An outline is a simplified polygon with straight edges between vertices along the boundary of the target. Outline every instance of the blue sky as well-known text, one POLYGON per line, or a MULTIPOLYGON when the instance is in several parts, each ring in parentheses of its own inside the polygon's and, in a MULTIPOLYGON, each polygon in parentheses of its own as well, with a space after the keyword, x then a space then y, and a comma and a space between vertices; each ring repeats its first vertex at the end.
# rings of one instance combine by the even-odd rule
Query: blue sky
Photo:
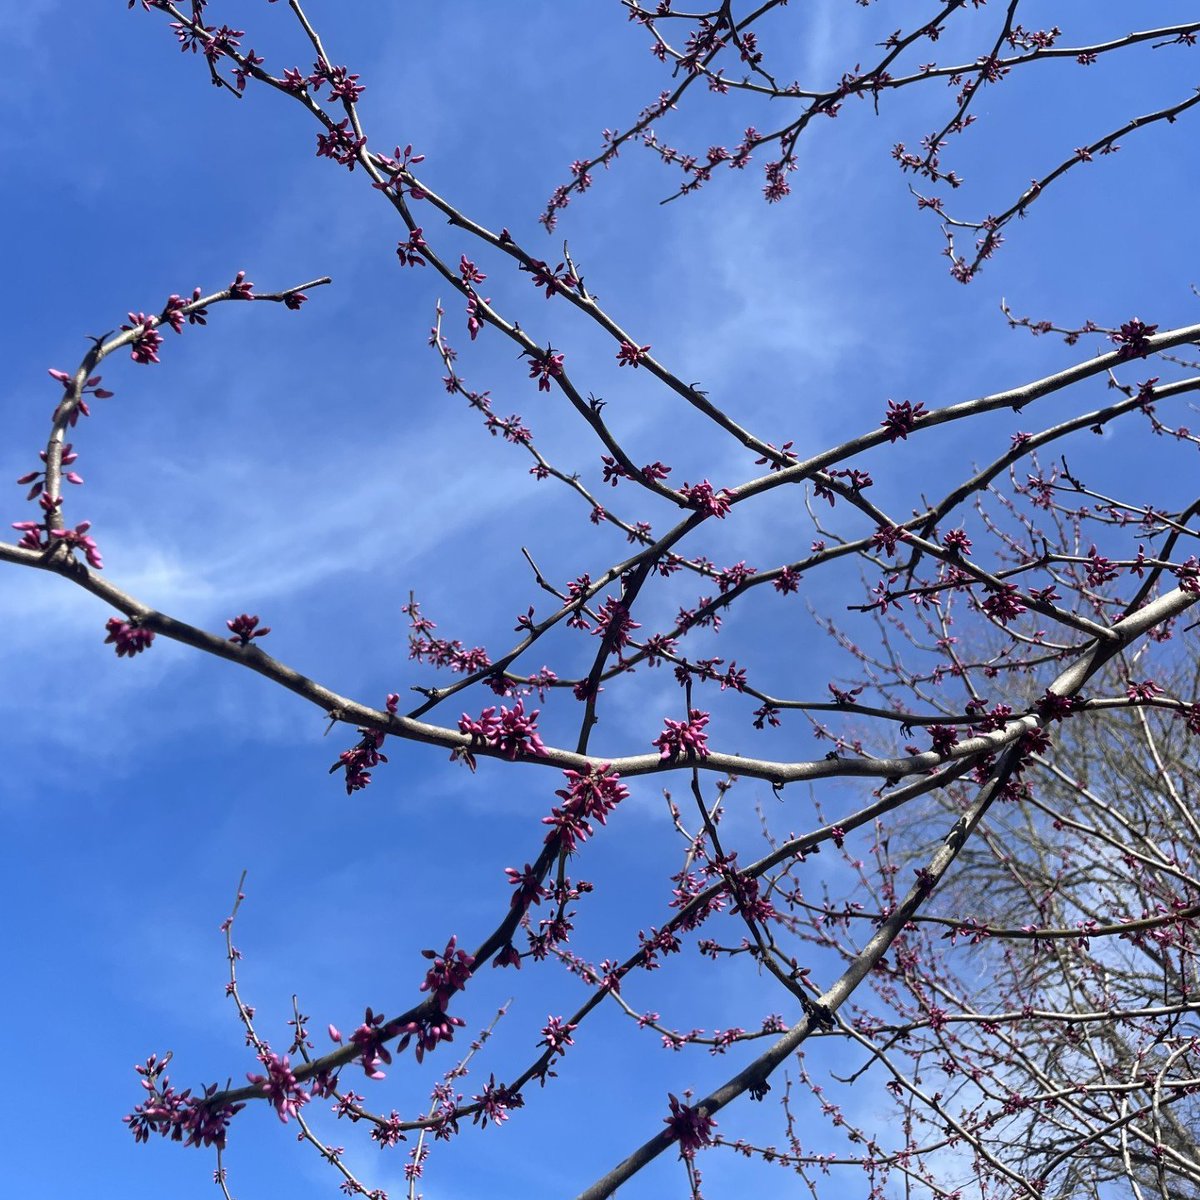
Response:
MULTIPOLYGON (((8 373, 0 477, 32 470, 58 390, 45 369, 75 367, 86 339, 199 284, 216 290, 243 268, 261 290, 333 275, 298 315, 262 304, 214 310, 208 328, 168 337, 158 368, 112 358, 102 372, 115 393, 76 434, 86 486, 69 499, 92 522, 112 579, 150 604, 212 630, 243 610, 263 614, 272 654, 341 692, 372 703, 431 676, 408 661, 402 606, 412 589, 444 635, 501 650, 534 593, 521 545, 554 580, 604 568, 625 546, 552 482, 533 484, 524 460, 442 390, 440 364, 424 343, 440 288, 432 273, 397 269, 393 215, 358 177, 313 157, 313 124, 274 94, 219 95, 155 13, 41 0, 0 11, 9 111, 0 131, 8 315, 0 332, 8 373)), ((349 799, 326 769, 351 738, 266 681, 164 642, 129 663, 103 645, 106 610, 60 580, 6 567, 0 584, 5 860, 2 897, 16 933, 1 1012, 9 1032, 11 1180, 26 1190, 122 1198, 214 1196, 209 1158, 165 1143, 136 1148, 119 1122, 139 1096, 132 1063, 172 1047, 180 1086, 253 1069, 224 990, 220 924, 244 868, 250 894, 239 928, 245 991, 277 1044, 295 991, 315 1025, 354 1026, 365 1003, 391 1013, 413 1001, 425 947, 481 938, 506 900, 502 867, 532 859, 557 780, 543 771, 484 764, 473 778, 430 748, 394 744, 371 789, 349 799)), ((1198 181, 1194 114, 1143 135, 1046 195, 976 282, 964 289, 947 276, 935 222, 917 211, 887 153, 897 139, 915 143, 945 109, 939 88, 896 96, 878 120, 860 103, 809 139, 788 202, 769 208, 758 199, 759 174, 721 177, 695 198, 659 207, 673 177, 632 146, 547 239, 535 217, 568 168, 667 84, 618 4, 464 3, 442 6, 313 4, 331 54, 368 84, 361 110, 377 149, 413 143, 438 191, 557 262, 565 236, 591 287, 638 340, 763 436, 811 451, 876 425, 889 397, 937 406, 1032 379, 1089 353, 1007 330, 997 304, 1062 321, 1192 323, 1200 235, 1187 207, 1198 181)), ((560 1078, 502 1130, 470 1131, 432 1157, 426 1197, 573 1195, 659 1126, 667 1091, 705 1090, 732 1072, 733 1060, 668 1055, 613 1015, 601 1015, 562 1066, 560 1078)), ((989 92, 980 125, 955 153, 968 215, 990 210, 1109 125, 1186 95, 1195 56, 1172 48, 1088 69, 1063 64, 989 92)), ((633 455, 672 463, 676 478, 734 484, 754 474, 746 455, 715 440, 648 379, 615 369, 611 345, 532 292, 527 279, 481 259, 491 294, 540 339, 565 350, 574 376, 603 397, 633 455)), ((580 915, 581 954, 626 955, 640 927, 663 921, 667 876, 679 863, 656 781, 642 781, 578 870, 599 887, 580 915)), ((600 448, 529 381, 511 346, 490 329, 470 346, 455 301, 446 320, 464 377, 528 419, 549 458, 598 482, 600 448)), ((570 1012, 583 990, 555 971, 487 972, 458 1009, 474 1029, 514 996, 483 1077, 518 1062, 548 1014, 570 1012)), ((261 1107, 237 1119, 228 1164, 238 1197, 334 1195, 337 1180, 261 1107)), ((846 670, 797 604, 782 627, 733 618, 713 652, 754 662, 799 694, 846 670)), ((635 1000, 685 1028, 751 1025, 786 999, 759 997, 753 975, 684 969, 635 1000)), ((833 1, 793 7, 797 73, 828 84, 861 57, 877 14, 833 1)), ((914 440, 877 472, 879 498, 902 506, 955 462, 988 461, 1020 422, 983 423, 993 441, 914 440)), ((680 701, 668 675, 642 675, 603 712, 599 752, 642 753, 680 701)), ((1188 494, 1187 459, 1143 460, 1154 443, 1139 433, 1081 448, 1094 481, 1157 486, 1157 504, 1188 494)), ((764 524, 732 519, 704 547, 714 560, 766 563, 781 540, 808 544, 802 515, 779 504, 764 524)), ((274 67, 308 62, 281 6, 230 4, 227 18, 274 67)), ((1028 21, 1063 24, 1071 41, 1127 30, 1129 5, 1032 5, 1028 21)), ((737 141, 744 115, 701 98, 662 132, 694 148, 737 141)), ((374 1103, 412 1113, 449 1054, 416 1069, 402 1058, 374 1103)), ((711 1155, 704 1162, 711 1196, 754 1180, 762 1195, 791 1195, 794 1181, 711 1155)), ((402 1150, 384 1157, 362 1138, 351 1157, 369 1183, 401 1195, 402 1150)), ((730 826, 753 847, 754 801, 775 805, 768 787, 741 783, 730 826)), ((683 1193, 682 1171, 666 1157, 627 1191, 632 1196, 683 1193)), ((728 748, 763 754, 742 708, 720 730, 728 748)), ((809 757, 814 746, 797 722, 773 742, 773 757, 809 757)), ((738 1109, 720 1118, 730 1137, 770 1123, 738 1109)), ((817 583, 808 600, 836 612, 845 592, 817 583)), ((570 702, 545 715, 546 729, 569 737, 570 702)), ((784 827, 807 828, 812 812, 798 793, 784 827)), ((1163 2, 1154 21, 1182 20, 1195 6, 1163 2)), ((13 486, 8 520, 27 515, 13 486)))

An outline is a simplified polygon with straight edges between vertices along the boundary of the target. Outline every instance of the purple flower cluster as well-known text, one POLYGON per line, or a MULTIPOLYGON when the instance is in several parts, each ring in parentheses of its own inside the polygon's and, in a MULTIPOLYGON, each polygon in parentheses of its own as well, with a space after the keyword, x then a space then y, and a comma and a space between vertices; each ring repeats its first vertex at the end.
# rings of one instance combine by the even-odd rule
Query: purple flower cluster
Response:
POLYGON ((660 749, 661 760, 670 760, 680 756, 689 757, 693 756, 703 759, 708 757, 707 736, 704 730, 710 719, 710 714, 697 709, 690 709, 687 722, 674 721, 668 718, 664 720, 665 729, 652 744, 660 749))
POLYGON ((162 335, 157 330, 158 318, 140 312, 128 314, 129 323, 121 326, 122 331, 136 333, 131 343, 131 357, 134 362, 144 365, 160 362, 157 352, 163 341, 162 335))
POLYGON ((670 1116, 664 1119, 667 1129, 669 1140, 679 1142, 680 1158, 691 1159, 699 1149, 711 1144, 715 1120, 700 1108, 679 1101, 675 1095, 669 1093, 670 1116))
POLYGON ((271 631, 270 627, 259 627, 260 618, 256 615, 242 614, 234 618, 227 620, 226 624, 233 636, 227 639, 244 647, 250 644, 252 639, 268 635, 271 631))
POLYGON ((1134 317, 1120 327, 1119 331, 1110 335, 1110 340, 1118 347, 1117 356, 1120 361, 1146 357, 1152 349, 1148 339, 1158 330, 1158 324, 1147 324, 1134 317))
POLYGON ((906 440, 909 433, 913 431, 918 421, 927 414, 922 403, 913 404, 909 400, 899 403, 889 400, 886 415, 880 425, 887 431, 889 443, 894 443, 898 440, 906 440))
POLYGON ((473 1118, 473 1123, 478 1123, 482 1128, 487 1126, 489 1120, 498 1125, 507 1119, 508 1110, 523 1107, 525 1102, 519 1091, 495 1082, 494 1072, 481 1093, 472 1097, 479 1106, 473 1118))
MULTIPOLYGON (((386 1075, 380 1068, 381 1063, 390 1065, 392 1058, 385 1042, 390 1032, 389 1027, 384 1025, 384 1014, 375 1014, 371 1008, 367 1006, 363 1023, 351 1035, 351 1042, 360 1052, 358 1060, 368 1078, 375 1080, 383 1079, 386 1075)), ((341 1041, 341 1035, 331 1025, 330 1035, 336 1043, 341 1041)))
POLYGON ((134 656, 149 648, 155 637, 154 631, 139 626, 135 623, 112 617, 106 624, 108 634, 104 644, 113 644, 118 657, 134 656))
POLYGON ((552 380, 562 378, 564 371, 564 354, 554 352, 553 347, 548 347, 545 353, 532 357, 529 367, 530 378, 538 380, 538 390, 550 392, 552 380))
POLYGON ((545 842, 558 841, 561 852, 570 854, 594 832, 591 821, 606 824, 607 815, 630 793, 608 763, 584 772, 565 770, 568 787, 555 792, 564 802, 553 808, 550 815, 541 820, 551 828, 545 842))
POLYGON ((380 751, 386 735, 374 730, 359 728, 363 738, 357 745, 341 753, 338 760, 330 768, 331 774, 340 769, 345 771, 345 784, 348 795, 369 785, 371 781, 370 770, 380 763, 386 763, 389 759, 380 751))
POLYGON ((190 1089, 180 1093, 175 1091, 164 1071, 170 1057, 169 1053, 162 1058, 152 1054, 145 1064, 134 1066, 149 1096, 123 1119, 138 1142, 147 1142, 153 1133, 190 1146, 225 1148, 228 1126, 233 1116, 243 1108, 243 1104, 212 1105, 208 1101, 217 1091, 216 1085, 209 1085, 202 1096, 193 1096, 190 1089))
POLYGON ((637 368, 645 359, 651 349, 651 345, 638 346, 629 342, 624 342, 620 345, 617 355, 618 364, 623 367, 628 365, 637 368))
POLYGON ((474 744, 497 750, 510 761, 529 755, 542 756, 547 752, 536 727, 536 722, 540 709, 526 714, 523 700, 518 700, 512 709, 501 707, 498 716, 494 705, 485 708, 475 720, 463 714, 459 722, 459 731, 470 736, 474 744))
POLYGON ((729 511, 732 494, 726 487, 716 493, 707 479, 696 485, 689 486, 686 482, 680 490, 680 494, 689 506, 709 516, 723 519, 729 511))
POLYGON ((260 1088, 275 1109, 281 1122, 287 1123, 290 1118, 297 1115, 301 1107, 311 1099, 310 1094, 301 1087, 292 1070, 287 1056, 279 1056, 268 1050, 258 1056, 266 1070, 266 1075, 247 1073, 248 1082, 260 1088))
POLYGON ((432 960, 432 965, 427 972, 425 979, 420 986, 420 990, 429 992, 435 1001, 438 1008, 445 1012, 452 994, 463 989, 470 977, 474 960, 473 956, 457 948, 456 936, 451 936, 444 951, 440 954, 432 949, 421 952, 425 958, 432 960))

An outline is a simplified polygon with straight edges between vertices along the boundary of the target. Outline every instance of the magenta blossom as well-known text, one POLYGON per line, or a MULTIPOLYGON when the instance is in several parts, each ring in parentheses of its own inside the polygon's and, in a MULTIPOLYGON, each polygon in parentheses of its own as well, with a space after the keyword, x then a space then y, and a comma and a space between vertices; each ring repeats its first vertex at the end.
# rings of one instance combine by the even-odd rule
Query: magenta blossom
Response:
POLYGON ((942 544, 948 550, 954 551, 964 556, 969 556, 973 544, 963 528, 949 530, 942 538, 942 544))
POLYGON ((688 722, 680 722, 665 718, 665 729, 653 743, 660 749, 661 760, 669 760, 679 756, 704 758, 708 757, 707 738, 704 728, 710 720, 710 714, 697 709, 690 709, 688 722))
POLYGON ((388 761, 387 756, 380 751, 387 735, 377 731, 360 727, 359 732, 363 737, 357 745, 341 753, 338 759, 329 769, 331 774, 339 770, 345 770, 345 783, 348 795, 369 785, 371 781, 371 769, 380 764, 388 761))
POLYGON ((157 318, 143 313, 130 313, 129 315, 129 323, 121 326, 122 330, 127 332, 138 331, 131 343, 131 357, 134 362, 145 365, 160 362, 157 352, 163 341, 162 335, 156 330, 157 318))
POLYGON ((147 1142, 152 1133, 192 1146, 225 1148, 229 1122, 245 1105, 240 1103, 215 1105, 209 1102, 218 1089, 216 1084, 207 1086, 201 1095, 193 1095, 191 1089, 178 1093, 164 1073, 170 1054, 160 1058, 152 1054, 144 1066, 135 1066, 148 1097, 123 1119, 138 1142, 147 1142))
POLYGON ((486 1127, 489 1120, 498 1125, 507 1119, 508 1110, 523 1107, 524 1101, 519 1091, 502 1084, 496 1084, 494 1074, 492 1074, 482 1093, 472 1097, 480 1105, 473 1118, 473 1123, 479 1123, 481 1127, 486 1127))
POLYGON ((561 1017, 549 1016, 547 1025, 542 1030, 543 1038, 539 1045, 545 1045, 550 1055, 563 1055, 567 1047, 574 1044, 571 1034, 576 1029, 576 1025, 565 1022, 561 1017))
POLYGON ((440 954, 432 950, 422 951, 423 956, 434 961, 420 987, 420 991, 429 991, 440 1011, 445 1012, 451 997, 454 993, 463 989, 470 977, 474 960, 473 956, 457 948, 457 936, 451 936, 444 951, 440 954))
POLYGON ((598 611, 596 628, 592 631, 595 636, 608 636, 612 648, 618 651, 630 644, 632 631, 641 627, 640 623, 633 621, 625 604, 619 600, 609 597, 598 611))
POLYGON ((709 516, 723 519, 729 511, 732 494, 726 487, 716 493, 707 479, 696 485, 690 487, 686 482, 680 490, 680 494, 689 506, 709 516))
POLYGON ((699 1107, 682 1103, 673 1094, 669 1094, 671 1116, 664 1119, 670 1141, 677 1141, 680 1147, 680 1157, 691 1160, 698 1149, 711 1144, 716 1121, 699 1107))
POLYGON ((538 379, 538 389, 547 392, 551 390, 551 380, 562 378, 563 372, 564 355, 560 353, 555 353, 552 347, 548 347, 545 353, 533 358, 529 364, 530 378, 538 379))
POLYGON ((919 420, 927 414, 922 403, 912 404, 909 400, 898 404, 889 399, 887 412, 881 426, 887 431, 889 443, 893 443, 897 440, 906 440, 908 433, 912 432, 919 420))
POLYGON ((113 644, 118 657, 133 656, 147 649, 152 643, 155 637, 155 633, 136 624, 113 617, 106 624, 108 635, 105 640, 105 644, 113 644))
POLYGON ((247 272, 239 271, 229 288, 231 299, 240 300, 254 300, 253 290, 254 284, 245 278, 247 272))
POLYGON ((402 1035, 397 1046, 398 1051, 404 1051, 411 1040, 416 1039, 415 1056, 418 1063, 422 1061, 425 1053, 434 1049, 441 1042, 449 1042, 453 1040, 454 1029, 465 1024, 462 1018, 448 1016, 443 1012, 431 1017, 424 1017, 404 1023, 398 1028, 402 1035))
POLYGON ((558 838, 561 851, 569 855, 594 832, 591 821, 606 824, 607 815, 630 793, 608 763, 583 773, 570 770, 564 771, 569 787, 557 791, 556 795, 563 800, 562 804, 553 808, 550 815, 541 820, 551 828, 546 838, 547 844, 558 838))
POLYGON ((1158 329, 1158 324, 1147 324, 1134 317, 1120 327, 1119 331, 1110 335, 1110 339, 1118 348, 1118 360, 1125 361, 1135 358, 1144 358, 1150 353, 1151 347, 1149 339, 1158 329))
POLYGON ((477 720, 463 714, 459 722, 460 731, 471 736, 474 742, 497 750, 510 761, 529 754, 540 756, 546 753, 544 744, 537 731, 536 722, 540 709, 526 714, 523 700, 518 700, 512 710, 502 706, 497 717, 495 705, 484 709, 477 720))
POLYGON ((73 530, 64 529, 51 529, 48 534, 49 538, 74 549, 82 549, 89 565, 96 570, 103 569, 103 560, 95 540, 88 533, 92 523, 85 521, 77 525, 73 530))
POLYGON ((981 604, 982 610, 999 623, 1005 625, 1012 619, 1026 611, 1025 607, 1020 601, 1017 588, 1010 584, 1002 584, 998 587, 990 588, 987 596, 981 604))
POLYGON ((268 635, 271 631, 270 627, 259 627, 260 618, 256 615, 242 614, 234 618, 227 620, 226 624, 233 635, 228 640, 244 647, 250 644, 252 639, 268 635))
POLYGON ((398 243, 396 250, 397 257, 403 266, 426 266, 426 261, 422 254, 428 249, 423 237, 423 231, 421 227, 413 227, 408 240, 398 243))
POLYGON ((259 1087, 275 1109, 282 1123, 287 1123, 290 1118, 297 1115, 301 1107, 311 1099, 311 1095, 300 1086, 290 1066, 288 1056, 280 1057, 267 1050, 259 1058, 267 1070, 267 1075, 246 1074, 250 1083, 259 1087))
MULTIPOLYGON (((385 1043, 389 1028, 384 1025, 384 1014, 377 1014, 368 1006, 365 1011, 364 1021, 351 1036, 350 1041, 360 1052, 358 1060, 368 1078, 375 1080, 383 1079, 386 1075, 380 1068, 380 1064, 391 1064, 392 1057, 385 1043)), ((331 1036, 334 1031, 331 1026, 331 1036)))

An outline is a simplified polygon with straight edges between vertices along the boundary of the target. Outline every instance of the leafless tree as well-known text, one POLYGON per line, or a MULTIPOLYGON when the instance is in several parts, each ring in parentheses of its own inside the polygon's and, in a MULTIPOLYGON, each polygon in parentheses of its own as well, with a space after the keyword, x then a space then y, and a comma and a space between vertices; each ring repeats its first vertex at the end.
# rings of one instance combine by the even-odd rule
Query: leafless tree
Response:
MULTIPOLYGON (((430 342, 451 392, 590 525, 623 532, 628 550, 563 584, 526 547, 531 600, 507 649, 472 648, 439 632, 413 597, 406 605, 411 659, 451 676, 421 675, 415 698, 352 699, 268 654, 259 616, 237 613, 218 631, 196 627, 112 582, 68 483, 113 354, 154 365, 166 339, 254 300, 300 309, 325 277, 261 294, 241 271, 225 289, 173 296, 155 313, 138 312, 62 371, 40 464, 23 477, 33 510, 0 558, 86 589, 112 610, 106 633, 118 656, 132 659, 167 637, 267 678, 351 732, 333 768, 353 796, 371 783, 392 738, 424 743, 472 770, 484 759, 547 769, 546 810, 530 825, 528 862, 505 869, 512 890, 488 927, 439 940, 415 988, 321 1045, 298 1006, 286 1047, 257 1025, 239 986, 233 929, 241 893, 226 922, 230 993, 255 1060, 247 1085, 178 1091, 156 1055, 139 1068, 146 1096, 127 1121, 139 1140, 161 1135, 223 1151, 244 1105, 267 1101, 332 1168, 345 1192, 379 1195, 311 1117, 319 1100, 386 1147, 407 1139, 409 1193, 415 1196, 431 1142, 514 1114, 532 1085, 554 1086, 597 1009, 615 1007, 673 1048, 728 1055, 728 1077, 701 1096, 680 1085, 648 1119, 640 1145, 613 1148, 614 1167, 578 1193, 581 1200, 607 1198, 665 1151, 679 1155, 691 1194, 700 1196, 702 1156, 718 1146, 795 1171, 819 1194, 823 1174, 843 1165, 874 1195, 995 1196, 1195 1194, 1200 1177, 1195 1144, 1197 840, 1186 739, 1200 731, 1195 691, 1154 665, 1200 598, 1195 505, 1170 509, 1092 490, 1058 456, 1094 433, 1149 422, 1167 474, 1198 439, 1166 413, 1200 387, 1196 324, 1165 328, 1130 315, 1073 329, 1009 313, 1009 322, 1080 345, 1066 369, 940 406, 887 399, 868 428, 812 454, 743 425, 735 397, 714 398, 597 300, 576 248, 548 256, 439 192, 438 171, 399 134, 368 133, 364 85, 293 0, 277 8, 307 39, 311 70, 270 63, 215 3, 138 0, 225 93, 272 92, 315 129, 317 152, 397 220, 399 266, 454 298, 436 310, 430 342), (590 962, 570 939, 598 898, 584 879, 590 841, 610 835, 631 780, 661 775, 680 844, 663 907, 632 919, 621 957, 590 962), (634 458, 620 403, 603 403, 538 327, 547 301, 607 342, 615 362, 741 456, 740 479, 678 478, 665 458, 634 458), (490 1031, 455 1058, 456 999, 490 963, 536 992, 540 975, 560 964, 586 988, 577 1010, 551 1017, 520 1072, 484 1080, 490 1031), (635 1007, 630 995, 692 942, 715 971, 752 959, 762 992, 741 1026, 708 1035, 635 1007), (450 329, 464 320, 468 337, 505 338, 528 366, 529 386, 572 414, 594 454, 588 466, 552 460, 519 415, 504 417, 460 363, 450 329), (850 597, 847 612, 821 614, 858 679, 789 691, 753 636, 736 653, 712 639, 737 613, 760 629, 794 628, 813 580, 829 577, 850 597), (812 540, 782 531, 764 566, 711 560, 720 532, 786 498, 808 507, 812 540), (399 1114, 354 1090, 406 1053, 447 1061, 425 1111, 399 1114), (617 695, 636 702, 653 669, 674 673, 681 695, 671 712, 648 711, 642 740, 617 746, 596 723, 617 695), (874 1122, 861 1125, 803 1054, 811 1038, 842 1044, 843 1087, 883 1087, 874 1122), (902 503, 874 500, 874 477, 902 478, 907 444, 941 437, 949 449, 945 479, 914 482, 902 503), (759 1101, 781 1098, 786 1145, 726 1137, 716 1118, 742 1096, 759 1101), (783 803, 763 819, 765 845, 729 835, 725 815, 738 780, 766 781, 783 803), (534 705, 571 714, 573 735, 556 745, 534 705), (529 302, 485 296, 486 278, 524 281, 529 302), (729 750, 735 721, 762 734, 761 756, 729 750), (798 1133, 797 1106, 813 1099, 828 1125, 798 1133), (1051 421, 1042 402, 1065 394, 1075 414, 1051 421), (1022 429, 999 432, 990 414, 1019 414, 1022 429), (953 451, 967 421, 975 464, 953 451), (799 746, 797 732, 825 740, 816 758, 799 746)), ((918 207, 939 223, 954 280, 968 284, 1050 187, 1149 127, 1177 123, 1200 99, 1194 91, 1069 149, 1020 194, 979 218, 949 211, 959 179, 945 163, 987 89, 1059 59, 1083 69, 1105 56, 1188 52, 1200 28, 1193 21, 1065 47, 1060 30, 1024 28, 1013 0, 997 12, 951 0, 879 39, 868 22, 861 61, 832 84, 788 81, 787 40, 806 14, 777 0, 686 13, 624 0, 669 75, 667 91, 574 167, 542 213, 547 227, 635 142, 678 169, 678 200, 765 156, 765 201, 785 201, 802 137, 855 102, 880 110, 899 94, 939 88, 950 100, 939 130, 893 157, 913 179, 918 207), (703 88, 770 113, 771 128, 695 154, 668 144, 658 128, 703 88), (966 55, 930 64, 941 44, 966 55)))

